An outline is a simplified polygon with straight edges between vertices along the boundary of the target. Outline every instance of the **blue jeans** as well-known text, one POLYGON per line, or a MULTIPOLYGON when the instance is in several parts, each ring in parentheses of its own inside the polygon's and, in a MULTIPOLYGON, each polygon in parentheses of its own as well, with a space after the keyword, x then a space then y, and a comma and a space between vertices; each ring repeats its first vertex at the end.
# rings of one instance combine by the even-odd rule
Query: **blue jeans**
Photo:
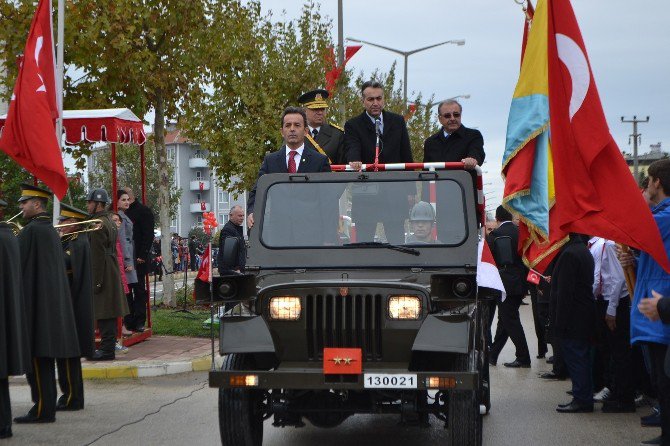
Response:
POLYGON ((582 340, 561 338, 560 341, 563 355, 572 383, 573 398, 577 403, 593 405, 593 383, 590 347, 588 341, 582 340))

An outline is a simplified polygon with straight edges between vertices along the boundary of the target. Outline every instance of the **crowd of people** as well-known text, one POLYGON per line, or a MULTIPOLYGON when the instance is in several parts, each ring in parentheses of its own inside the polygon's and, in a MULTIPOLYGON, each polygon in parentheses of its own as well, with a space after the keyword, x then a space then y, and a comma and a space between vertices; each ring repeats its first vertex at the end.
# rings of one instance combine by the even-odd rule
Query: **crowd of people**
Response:
MULTIPOLYGON (((57 411, 83 410, 85 402, 81 363, 81 358, 97 361, 114 360, 116 352, 125 348, 118 341, 124 333, 144 331, 147 298, 145 284, 154 224, 152 211, 136 200, 130 187, 117 191, 115 212, 106 189, 93 189, 87 196, 86 211, 60 203, 59 225, 55 228, 46 208, 52 193, 40 187, 24 184, 18 201, 25 227, 6 221, 0 222, 0 248, 2 289, 0 293, 0 319, 3 325, 0 348, 0 438, 12 437, 12 419, 7 376, 26 374, 34 404, 27 414, 14 418, 15 423, 50 423, 55 421, 57 411), (95 326, 100 336, 99 349, 95 348, 95 326), (117 329, 119 319, 123 317, 123 333, 117 329)), ((0 214, 8 204, 0 200, 0 214)))
MULTIPOLYGON (((525 296, 530 293, 537 342, 537 359, 545 358, 550 344, 553 355, 546 360, 553 368, 539 376, 546 380, 571 380, 571 400, 556 407, 558 413, 581 413, 594 411, 594 404, 600 404, 603 413, 634 413, 640 405, 652 401, 652 412, 640 418, 641 426, 661 427, 661 435, 641 443, 670 445, 670 356, 667 348, 670 343, 670 296, 670 279, 670 275, 645 252, 637 252, 600 237, 573 233, 563 242, 559 252, 543 274, 527 270, 519 256, 517 248, 519 233, 511 213, 501 206, 496 210, 495 221, 487 222, 487 240, 499 269, 506 293, 505 299, 492 299, 490 309, 489 334, 496 306, 498 310, 497 329, 490 348, 489 364, 496 367, 498 355, 508 338, 512 340, 516 353, 516 359, 503 365, 507 367, 530 367, 530 353, 519 315, 519 308, 525 296)), ((670 252, 670 159, 663 159, 650 164, 647 178, 641 188, 663 238, 666 252, 670 252)))

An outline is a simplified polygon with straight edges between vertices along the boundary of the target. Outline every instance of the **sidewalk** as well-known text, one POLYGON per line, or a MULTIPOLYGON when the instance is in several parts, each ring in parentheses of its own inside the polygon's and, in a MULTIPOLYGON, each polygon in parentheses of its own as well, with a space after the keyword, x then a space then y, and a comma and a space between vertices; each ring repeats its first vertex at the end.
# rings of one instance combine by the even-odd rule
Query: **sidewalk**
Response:
MULTIPOLYGON (((90 361, 82 358, 83 378, 91 379, 137 378, 158 376, 195 371, 205 371, 211 368, 211 342, 209 338, 191 338, 172 336, 154 336, 130 347, 127 354, 117 352, 115 361, 90 361)), ((218 358, 218 338, 215 342, 215 353, 218 358)))

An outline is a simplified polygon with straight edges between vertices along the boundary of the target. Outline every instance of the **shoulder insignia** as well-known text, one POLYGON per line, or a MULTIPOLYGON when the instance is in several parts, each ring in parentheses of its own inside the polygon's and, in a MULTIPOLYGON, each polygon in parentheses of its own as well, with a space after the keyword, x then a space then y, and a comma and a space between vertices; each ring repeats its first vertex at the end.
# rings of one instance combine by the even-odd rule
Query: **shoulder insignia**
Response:
POLYGON ((341 131, 342 132, 344 132, 344 128, 338 125, 331 122, 329 122, 329 124, 330 126, 335 128, 341 131))

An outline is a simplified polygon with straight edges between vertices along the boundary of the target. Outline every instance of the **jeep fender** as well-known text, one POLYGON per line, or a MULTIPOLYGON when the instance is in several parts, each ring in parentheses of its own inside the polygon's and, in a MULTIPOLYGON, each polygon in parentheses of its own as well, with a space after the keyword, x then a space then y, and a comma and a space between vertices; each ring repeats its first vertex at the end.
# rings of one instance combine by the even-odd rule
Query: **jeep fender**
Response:
POLYGON ((470 338, 472 320, 468 317, 449 315, 437 315, 429 314, 424 321, 419 330, 412 346, 412 351, 452 352, 455 353, 468 353, 471 345, 470 338))
POLYGON ((232 353, 275 353, 275 346, 269 329, 264 319, 260 316, 242 316, 238 317, 221 318, 220 340, 219 349, 222 355, 232 353))

